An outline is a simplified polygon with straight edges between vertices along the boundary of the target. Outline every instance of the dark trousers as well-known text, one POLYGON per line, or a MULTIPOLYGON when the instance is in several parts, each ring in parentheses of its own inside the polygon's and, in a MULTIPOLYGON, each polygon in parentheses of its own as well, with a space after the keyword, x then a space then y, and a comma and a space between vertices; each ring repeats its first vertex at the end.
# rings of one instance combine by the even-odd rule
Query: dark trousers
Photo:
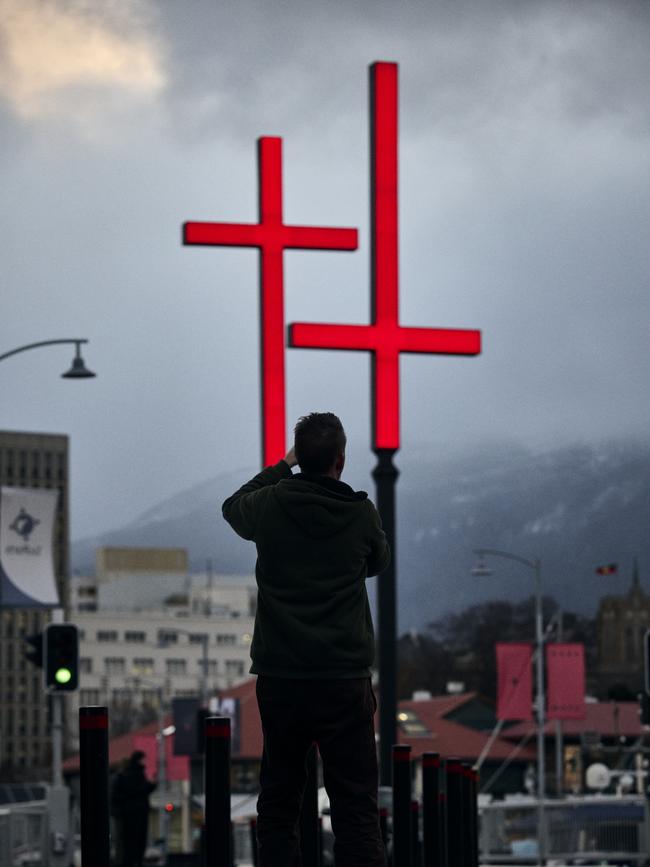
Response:
POLYGON ((148 818, 147 814, 136 812, 125 815, 122 821, 121 826, 122 840, 122 854, 121 867, 142 867, 147 839, 148 818))
POLYGON ((336 867, 385 867, 385 858, 378 817, 378 771, 374 730, 375 698, 369 678, 325 680, 289 679, 259 676, 256 689, 264 737, 264 747, 260 775, 257 829, 260 867, 300 867, 298 822, 306 779, 306 758, 312 743, 317 743, 323 765, 324 785, 329 795, 336 867))

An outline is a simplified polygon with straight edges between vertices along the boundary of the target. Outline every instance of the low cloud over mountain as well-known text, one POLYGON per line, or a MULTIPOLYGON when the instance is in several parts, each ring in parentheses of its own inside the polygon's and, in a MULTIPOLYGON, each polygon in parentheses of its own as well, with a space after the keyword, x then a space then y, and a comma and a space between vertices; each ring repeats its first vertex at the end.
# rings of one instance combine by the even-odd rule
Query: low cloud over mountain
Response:
MULTIPOLYGON (((624 592, 630 585, 633 556, 639 556, 642 584, 647 557, 650 504, 650 443, 616 442, 601 445, 577 445, 540 453, 516 446, 491 447, 482 452, 433 457, 427 452, 406 455, 397 461, 401 471, 397 489, 398 529, 399 631, 424 625, 442 614, 491 598, 522 598, 533 594, 533 571, 503 559, 491 558, 492 577, 472 577, 473 547, 501 549, 530 559, 541 558, 543 592, 556 598, 565 609, 593 615, 601 595, 624 592), (618 562, 618 574, 602 578, 594 573, 598 564, 618 562)), ((72 544, 72 568, 86 574, 94 570, 94 549, 101 545, 150 546, 179 546, 188 548, 192 570, 204 571, 207 558, 211 558, 216 572, 251 574, 255 565, 253 547, 236 536, 220 517, 220 502, 255 471, 250 468, 216 477, 158 504, 125 528, 72 544)))

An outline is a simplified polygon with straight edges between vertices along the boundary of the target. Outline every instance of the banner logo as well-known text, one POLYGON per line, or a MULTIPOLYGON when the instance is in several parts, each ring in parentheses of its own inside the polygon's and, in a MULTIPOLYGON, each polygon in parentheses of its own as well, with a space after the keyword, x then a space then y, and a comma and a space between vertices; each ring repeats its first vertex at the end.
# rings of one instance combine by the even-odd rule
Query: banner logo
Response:
POLYGON ((0 595, 3 607, 30 607, 34 606, 55 607, 60 604, 55 567, 55 531, 58 490, 35 488, 0 486, 0 595))
POLYGON ((10 529, 17 533, 25 542, 29 542, 30 537, 36 526, 40 524, 40 520, 36 519, 23 508, 21 508, 19 513, 10 526, 10 529))

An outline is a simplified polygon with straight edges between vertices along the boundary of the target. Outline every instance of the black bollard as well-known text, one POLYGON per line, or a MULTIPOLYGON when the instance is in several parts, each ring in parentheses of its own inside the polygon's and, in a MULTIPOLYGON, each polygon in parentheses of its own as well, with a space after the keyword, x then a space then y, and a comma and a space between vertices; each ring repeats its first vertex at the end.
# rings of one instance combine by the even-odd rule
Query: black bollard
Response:
POLYGON ((422 813, 423 835, 422 845, 423 867, 440 867, 439 856, 440 848, 440 803, 439 799, 440 791, 440 758, 438 753, 430 752, 425 752, 422 757, 422 813))
POLYGON ((411 859, 412 867, 420 867, 421 863, 420 853, 419 830, 419 801, 414 798, 411 802, 411 859))
POLYGON ((110 867, 110 857, 109 782, 108 777, 108 709, 102 706, 87 706, 79 708, 80 805, 81 847, 82 867, 110 867))
POLYGON ((411 766, 410 757, 411 747, 407 745, 394 745, 392 754, 393 764, 393 832, 392 841, 393 863, 394 867, 411 867, 411 766))
POLYGON ((468 809, 469 809, 471 818, 472 842, 470 856, 470 863, 471 867, 478 867, 479 863, 479 827, 478 804, 478 771, 471 767, 470 772, 470 797, 468 809))
POLYGON ((463 771, 461 762, 457 759, 448 759, 446 764, 447 814, 447 835, 448 861, 449 867, 466 867, 464 856, 465 849, 463 843, 464 827, 463 804, 463 771))
POLYGON ((251 859, 253 867, 258 867, 257 831, 257 819, 254 817, 250 819, 249 827, 250 831, 251 859))
POLYGON ((300 832, 300 845, 302 861, 302 867, 320 867, 320 853, 318 827, 318 754, 316 744, 313 744, 308 753, 306 761, 307 778, 303 798, 299 824, 300 832))
POLYGON ((464 795, 463 802, 464 836, 465 851, 464 856, 464 864, 468 867, 478 867, 478 825, 477 802, 477 786, 478 774, 469 763, 463 763, 463 787, 464 795))
POLYGON ((230 719, 226 717, 207 717, 204 724, 205 764, 205 807, 204 816, 206 833, 205 840, 205 860, 204 867, 231 867, 232 861, 230 797, 230 719))
POLYGON ((439 863, 438 867, 448 867, 449 863, 448 856, 448 845, 447 822, 448 818, 447 801, 446 776, 446 759, 440 758, 439 781, 439 793, 438 797, 439 807, 439 830, 440 828, 438 853, 439 863))
POLYGON ((470 764, 463 761, 462 766, 463 808, 463 864, 467 867, 474 867, 473 860, 475 847, 474 838, 475 830, 473 818, 473 783, 472 785, 473 772, 470 764))

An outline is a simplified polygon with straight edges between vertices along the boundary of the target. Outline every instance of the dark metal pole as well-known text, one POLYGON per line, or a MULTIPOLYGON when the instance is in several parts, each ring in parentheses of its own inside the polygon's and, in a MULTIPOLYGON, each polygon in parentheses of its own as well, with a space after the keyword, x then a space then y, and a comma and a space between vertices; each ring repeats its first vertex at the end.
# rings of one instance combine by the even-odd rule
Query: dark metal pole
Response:
POLYGON ((410 758, 411 746, 402 744, 393 746, 392 754, 393 764, 393 816, 392 839, 393 867, 411 867, 411 763, 410 758))
POLYGON ((447 794, 447 786, 446 759, 440 758, 439 785, 439 807, 440 811, 439 816, 440 825, 439 848, 439 867, 448 867, 449 862, 447 825, 448 821, 447 794))
POLYGON ((423 847, 423 867, 441 867, 439 862, 440 812, 440 758, 438 753, 432 752, 425 752, 422 757, 422 801, 423 847))
POLYGON ((231 839, 230 784, 230 744, 231 740, 230 717, 206 717, 204 730, 205 742, 205 867, 232 867, 231 839))
POLYGON ((463 864, 467 867, 474 867, 475 837, 476 830, 474 818, 474 800, 473 771, 469 763, 463 762, 462 767, 463 811, 463 864))
POLYGON ((250 819, 249 827, 250 833, 251 855, 251 860, 253 867, 258 867, 259 857, 258 859, 257 838, 257 821, 256 816, 250 819))
POLYGON ((471 857, 471 863, 472 867, 479 867, 480 860, 479 837, 478 791, 479 772, 473 768, 471 770, 471 806, 473 829, 473 849, 471 857))
POLYGON ((420 867, 421 862, 420 855, 419 826, 419 803, 417 799, 412 799, 411 804, 411 864, 415 867, 420 867))
POLYGON ((378 625, 379 638, 378 645, 379 689, 379 749, 380 785, 390 786, 391 780, 392 747, 396 740, 396 711, 397 707, 396 688, 396 615, 397 603, 396 578, 395 486, 399 472, 392 462, 396 449, 375 449, 378 462, 372 474, 376 484, 377 506, 391 551, 391 560, 389 566, 377 579, 378 625))
POLYGON ((457 759, 448 759, 446 765, 447 803, 447 830, 448 864, 452 867, 465 867, 463 840, 463 772, 461 762, 457 759))
POLYGON ((109 790, 108 773, 108 709, 102 706, 86 706, 79 708, 81 845, 82 867, 109 867, 110 859, 109 790))
POLYGON ((300 817, 300 845, 302 860, 302 867, 320 867, 320 855, 318 817, 318 755, 317 748, 314 743, 308 753, 306 762, 307 776, 300 817))

